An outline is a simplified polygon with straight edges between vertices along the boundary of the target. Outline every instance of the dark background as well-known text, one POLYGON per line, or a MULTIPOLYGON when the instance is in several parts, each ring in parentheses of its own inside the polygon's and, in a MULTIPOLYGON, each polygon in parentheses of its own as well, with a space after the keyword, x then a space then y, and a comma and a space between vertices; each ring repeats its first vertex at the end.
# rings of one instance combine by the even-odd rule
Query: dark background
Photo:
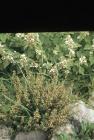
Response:
POLYGON ((60 1, 53 1, 52 3, 48 1, 46 2, 45 0, 44 2, 40 1, 36 1, 29 3, 28 2, 28 1, 20 3, 21 4, 17 3, 17 1, 9 4, 9 2, 8 1, 8 6, 6 2, 5 3, 6 6, 2 6, 2 3, 0 6, 1 6, 0 11, 0 32, 50 32, 57 31, 55 32, 68 31, 85 31, 89 30, 90 31, 94 31, 94 22, 93 20, 94 16, 93 7, 93 3, 90 2, 92 1, 83 1, 83 3, 79 1, 74 1, 70 0, 72 1, 62 1, 60 4, 60 1))

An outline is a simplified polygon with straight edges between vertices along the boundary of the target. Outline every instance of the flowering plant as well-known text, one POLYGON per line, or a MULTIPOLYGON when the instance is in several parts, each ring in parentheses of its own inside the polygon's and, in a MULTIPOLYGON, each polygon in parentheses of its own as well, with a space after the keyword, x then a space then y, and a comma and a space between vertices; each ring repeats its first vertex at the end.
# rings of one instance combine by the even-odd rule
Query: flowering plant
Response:
POLYGON ((66 112, 66 107, 65 103, 69 103, 70 96, 74 94, 82 96, 86 99, 88 99, 94 89, 94 32, 61 32, 59 33, 55 32, 53 33, 16 33, 0 34, 0 101, 1 99, 0 106, 0 111, 4 114, 10 115, 9 118, 15 120, 13 117, 17 118, 15 123, 15 121, 13 121, 14 126, 19 124, 20 121, 23 124, 24 128, 31 128, 31 124, 34 127, 40 127, 44 129, 51 127, 54 127, 57 123, 61 123, 67 117, 65 113, 61 111, 61 112, 57 109, 61 106, 62 110, 66 112), (70 87, 70 95, 62 91, 66 87, 70 87), (53 107, 48 112, 48 114, 44 111, 51 108, 49 107, 53 107), (25 125, 22 116, 25 116, 26 114, 25 125), (58 119, 57 115, 61 115, 61 120, 58 119), (18 115, 20 119, 18 119, 18 115))

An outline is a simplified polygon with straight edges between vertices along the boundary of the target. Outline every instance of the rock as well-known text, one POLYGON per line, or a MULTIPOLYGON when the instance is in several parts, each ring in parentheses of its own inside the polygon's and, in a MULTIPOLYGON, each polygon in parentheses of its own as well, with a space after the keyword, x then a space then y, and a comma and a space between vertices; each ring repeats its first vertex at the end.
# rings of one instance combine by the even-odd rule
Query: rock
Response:
POLYGON ((82 120, 83 122, 94 123, 94 110, 90 108, 82 101, 78 101, 76 104, 72 105, 72 111, 71 109, 72 118, 73 116, 74 120, 78 120, 81 124, 82 120))
POLYGON ((5 126, 0 125, 0 140, 11 140, 12 130, 12 129, 5 126))
POLYGON ((47 140, 48 138, 46 134, 44 132, 40 131, 32 131, 28 133, 20 132, 20 133, 16 135, 15 140, 47 140))

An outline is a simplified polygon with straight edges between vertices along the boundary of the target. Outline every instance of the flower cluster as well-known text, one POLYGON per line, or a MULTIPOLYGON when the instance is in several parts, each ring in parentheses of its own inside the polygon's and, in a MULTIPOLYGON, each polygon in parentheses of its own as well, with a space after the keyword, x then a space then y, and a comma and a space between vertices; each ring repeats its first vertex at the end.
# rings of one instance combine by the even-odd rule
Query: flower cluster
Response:
POLYGON ((16 33, 16 35, 18 38, 22 38, 26 36, 25 35, 24 33, 16 33))
POLYGON ((72 35, 67 35, 67 37, 65 39, 65 44, 69 46, 67 47, 74 48, 75 44, 71 36, 72 35))
POLYGON ((15 35, 19 38, 23 38, 25 40, 30 44, 33 44, 37 42, 40 42, 38 33, 16 33, 15 35))
POLYGON ((89 36, 89 32, 80 32, 80 36, 79 34, 77 37, 78 40, 82 38, 83 39, 87 36, 89 36))
POLYGON ((29 34, 26 34, 24 39, 28 42, 30 43, 34 43, 35 41, 34 37, 33 37, 32 33, 27 33, 29 34))
POLYGON ((69 70, 65 70, 65 74, 67 75, 71 72, 69 70))
POLYGON ((34 113, 34 120, 38 123, 41 117, 39 113, 39 110, 38 107, 34 113))
POLYGON ((87 64, 87 60, 85 56, 81 56, 79 59, 80 64, 87 64))
POLYGON ((37 49, 36 48, 36 53, 39 55, 43 54, 42 53, 42 51, 37 49))
POLYGON ((67 59, 63 59, 60 63, 59 61, 59 66, 63 68, 67 68, 68 64, 68 60, 67 59))
POLYGON ((14 63, 14 59, 12 54, 7 54, 4 49, 3 52, 2 60, 6 60, 10 62, 10 63, 14 63))
POLYGON ((23 68, 26 64, 27 66, 27 58, 25 54, 22 54, 20 57, 20 63, 23 68))
POLYGON ((58 74, 57 67, 55 66, 51 68, 49 72, 51 74, 49 75, 56 76, 58 74))
POLYGON ((38 63, 32 62, 33 63, 29 66, 33 68, 38 68, 39 64, 38 66, 38 63))
POLYGON ((70 58, 75 56, 75 51, 73 49, 69 48, 69 56, 70 58))

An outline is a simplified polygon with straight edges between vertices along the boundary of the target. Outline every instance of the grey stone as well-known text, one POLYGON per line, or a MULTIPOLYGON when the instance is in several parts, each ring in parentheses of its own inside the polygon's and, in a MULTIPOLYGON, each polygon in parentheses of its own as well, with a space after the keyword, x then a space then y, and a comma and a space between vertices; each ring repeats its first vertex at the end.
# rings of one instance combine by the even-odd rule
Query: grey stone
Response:
POLYGON ((82 121, 90 123, 94 123, 94 110, 90 108, 82 101, 78 101, 77 103, 71 106, 71 111, 72 117, 76 120, 78 120, 81 124, 82 121))
POLYGON ((11 140, 12 130, 12 129, 5 126, 0 125, 0 140, 11 140))
POLYGON ((20 132, 20 133, 16 135, 15 140, 47 140, 47 136, 44 132, 40 131, 32 131, 28 133, 20 132))

